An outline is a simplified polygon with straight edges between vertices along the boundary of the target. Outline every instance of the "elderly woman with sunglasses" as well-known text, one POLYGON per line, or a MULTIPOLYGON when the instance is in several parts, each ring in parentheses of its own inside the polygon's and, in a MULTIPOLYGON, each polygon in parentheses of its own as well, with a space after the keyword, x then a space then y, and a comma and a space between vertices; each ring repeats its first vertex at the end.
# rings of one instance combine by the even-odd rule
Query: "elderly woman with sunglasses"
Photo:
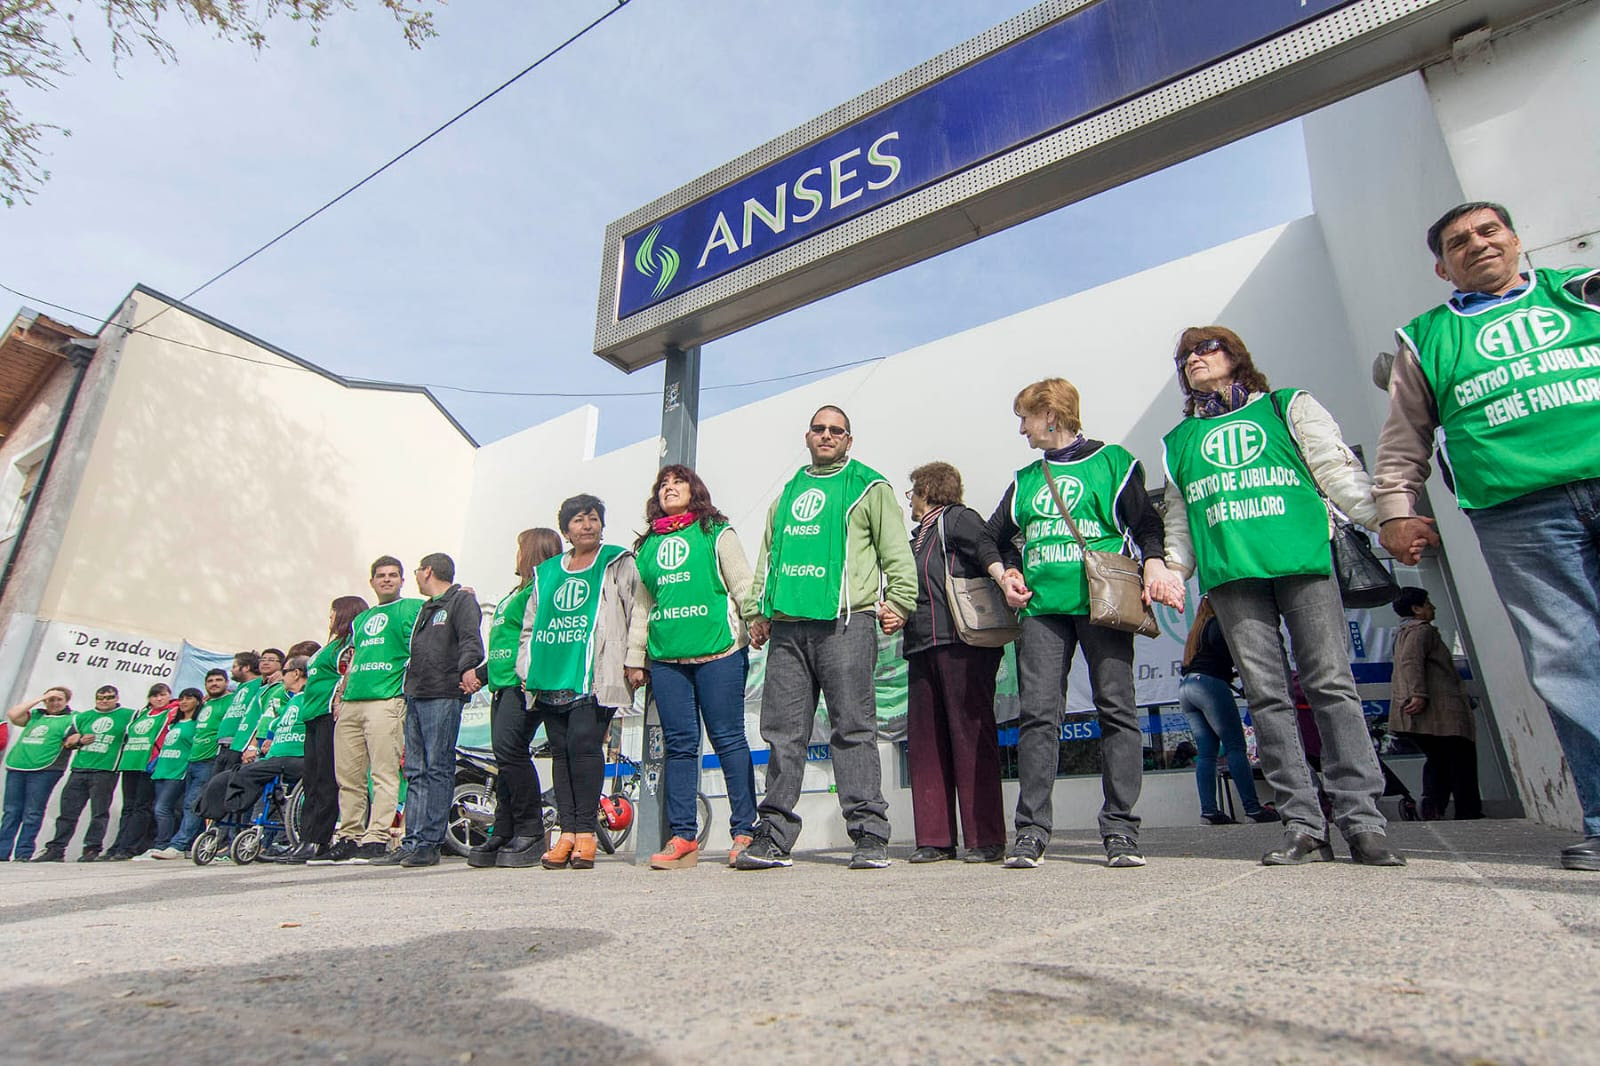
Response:
POLYGON ((1164 437, 1167 482, 1165 520, 1166 566, 1184 576, 1197 571, 1201 590, 1208 594, 1234 656, 1255 725, 1265 778, 1277 793, 1286 839, 1262 858, 1265 865, 1295 865, 1334 859, 1328 829, 1302 748, 1280 630, 1286 626, 1295 663, 1322 738, 1322 772, 1335 823, 1346 839, 1355 863, 1397 867, 1406 861, 1386 846, 1386 822, 1375 803, 1384 786, 1353 679, 1347 652, 1348 628, 1330 562, 1331 519, 1324 496, 1364 527, 1377 526, 1371 480, 1342 440, 1337 422, 1309 393, 1291 388, 1272 391, 1238 334, 1217 325, 1185 329, 1176 350, 1177 375, 1184 398, 1184 419, 1164 437))

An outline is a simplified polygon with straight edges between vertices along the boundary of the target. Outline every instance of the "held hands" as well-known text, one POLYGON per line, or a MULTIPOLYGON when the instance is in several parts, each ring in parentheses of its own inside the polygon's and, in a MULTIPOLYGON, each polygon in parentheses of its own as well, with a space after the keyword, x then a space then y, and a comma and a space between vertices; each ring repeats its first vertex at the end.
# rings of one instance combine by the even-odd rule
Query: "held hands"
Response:
POLYGON ((1142 598, 1145 604, 1160 603, 1175 610, 1183 611, 1186 591, 1184 583, 1176 574, 1166 567, 1162 559, 1152 557, 1145 560, 1144 567, 1145 583, 1142 598))
POLYGON ((1412 516, 1390 520, 1382 524, 1379 531, 1379 540, 1382 546, 1401 563, 1409 565, 1418 562, 1424 547, 1438 547, 1441 542, 1432 517, 1412 516))
POLYGON ((877 606, 880 628, 885 635, 892 635, 904 627, 906 621, 885 601, 878 601, 877 606))
POLYGON ((1014 609, 1019 609, 1025 606, 1031 599, 1033 595, 1032 591, 1028 588, 1020 571, 1013 569, 1006 569, 998 579, 998 583, 1006 599, 1008 605, 1014 609))
POLYGON ((646 668, 630 667, 624 667, 624 679, 630 692, 635 691, 646 684, 649 679, 649 672, 646 668))
POLYGON ((748 625, 751 646, 756 649, 762 648, 770 637, 770 622, 767 618, 758 616, 749 620, 748 625))

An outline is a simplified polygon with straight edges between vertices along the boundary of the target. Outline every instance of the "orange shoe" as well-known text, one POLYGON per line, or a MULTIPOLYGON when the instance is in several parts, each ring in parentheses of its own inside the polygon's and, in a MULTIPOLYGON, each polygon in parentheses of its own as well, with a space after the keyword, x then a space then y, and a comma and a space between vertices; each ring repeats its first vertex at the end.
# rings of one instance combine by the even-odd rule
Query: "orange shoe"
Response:
POLYGON ((745 833, 734 837, 728 855, 727 864, 730 868, 735 866, 740 853, 752 843, 753 838, 745 833))
POLYGON ((575 870, 584 870, 593 869, 597 845, 597 836, 592 833, 576 834, 575 847, 571 854, 568 867, 575 870))
POLYGON ((541 865, 547 869, 558 869, 567 868, 572 857, 577 839, 574 834, 562 833, 552 848, 541 856, 541 865))
POLYGON ((694 867, 698 862, 699 848, 698 843, 674 835, 667 843, 662 852, 651 855, 650 869, 662 870, 694 867))

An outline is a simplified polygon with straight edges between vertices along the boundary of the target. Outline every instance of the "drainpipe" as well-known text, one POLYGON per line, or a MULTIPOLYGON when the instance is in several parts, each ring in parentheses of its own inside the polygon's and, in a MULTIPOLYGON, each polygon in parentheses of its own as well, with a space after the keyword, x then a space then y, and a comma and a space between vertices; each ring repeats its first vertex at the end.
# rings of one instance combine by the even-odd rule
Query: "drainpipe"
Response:
POLYGON ((73 412, 87 371, 98 344, 96 340, 71 339, 66 343, 63 355, 73 365, 74 375, 48 450, 43 460, 39 476, 0 576, 0 599, 4 596, 36 510, 43 495, 69 420, 73 412))

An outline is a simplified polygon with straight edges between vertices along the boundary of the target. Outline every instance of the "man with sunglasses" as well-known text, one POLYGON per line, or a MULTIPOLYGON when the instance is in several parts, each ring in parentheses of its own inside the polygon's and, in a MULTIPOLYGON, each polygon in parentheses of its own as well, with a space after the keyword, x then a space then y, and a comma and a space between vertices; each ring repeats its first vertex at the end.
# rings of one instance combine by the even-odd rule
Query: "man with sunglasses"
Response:
POLYGON ((1506 208, 1491 202, 1458 204, 1426 233, 1436 275, 1455 288, 1451 298, 1397 330, 1400 347, 1391 372, 1389 413, 1380 437, 1374 489, 1383 545, 1402 563, 1415 563, 1424 548, 1440 543, 1433 519, 1416 514, 1416 501, 1427 477, 1435 430, 1441 426, 1458 501, 1472 524, 1516 634, 1531 683, 1548 707, 1581 803, 1585 840, 1564 849, 1560 860, 1566 869, 1600 871, 1600 619, 1600 318, 1600 269, 1522 270, 1522 248, 1506 208))
POLYGON ((736 861, 739 870, 791 866, 790 853, 802 826, 794 805, 798 802, 819 692, 825 699, 831 727, 830 746, 839 803, 855 847, 851 869, 887 867, 888 820, 882 791, 874 685, 878 628, 892 635, 916 609, 917 581, 904 521, 892 488, 882 475, 848 456, 852 441, 849 419, 840 408, 828 405, 814 413, 804 439, 812 462, 794 475, 771 507, 745 613, 754 647, 769 643, 761 713, 761 732, 771 751, 756 837, 736 861))
POLYGON ((129 724, 135 712, 119 706, 119 692, 114 686, 106 685, 96 690, 94 709, 75 713, 74 726, 78 735, 68 747, 75 748, 67 784, 62 791, 54 838, 47 843, 43 853, 34 861, 61 861, 86 803, 90 809, 90 820, 84 835, 80 862, 97 862, 102 852, 114 788, 118 780, 116 767, 129 724))

